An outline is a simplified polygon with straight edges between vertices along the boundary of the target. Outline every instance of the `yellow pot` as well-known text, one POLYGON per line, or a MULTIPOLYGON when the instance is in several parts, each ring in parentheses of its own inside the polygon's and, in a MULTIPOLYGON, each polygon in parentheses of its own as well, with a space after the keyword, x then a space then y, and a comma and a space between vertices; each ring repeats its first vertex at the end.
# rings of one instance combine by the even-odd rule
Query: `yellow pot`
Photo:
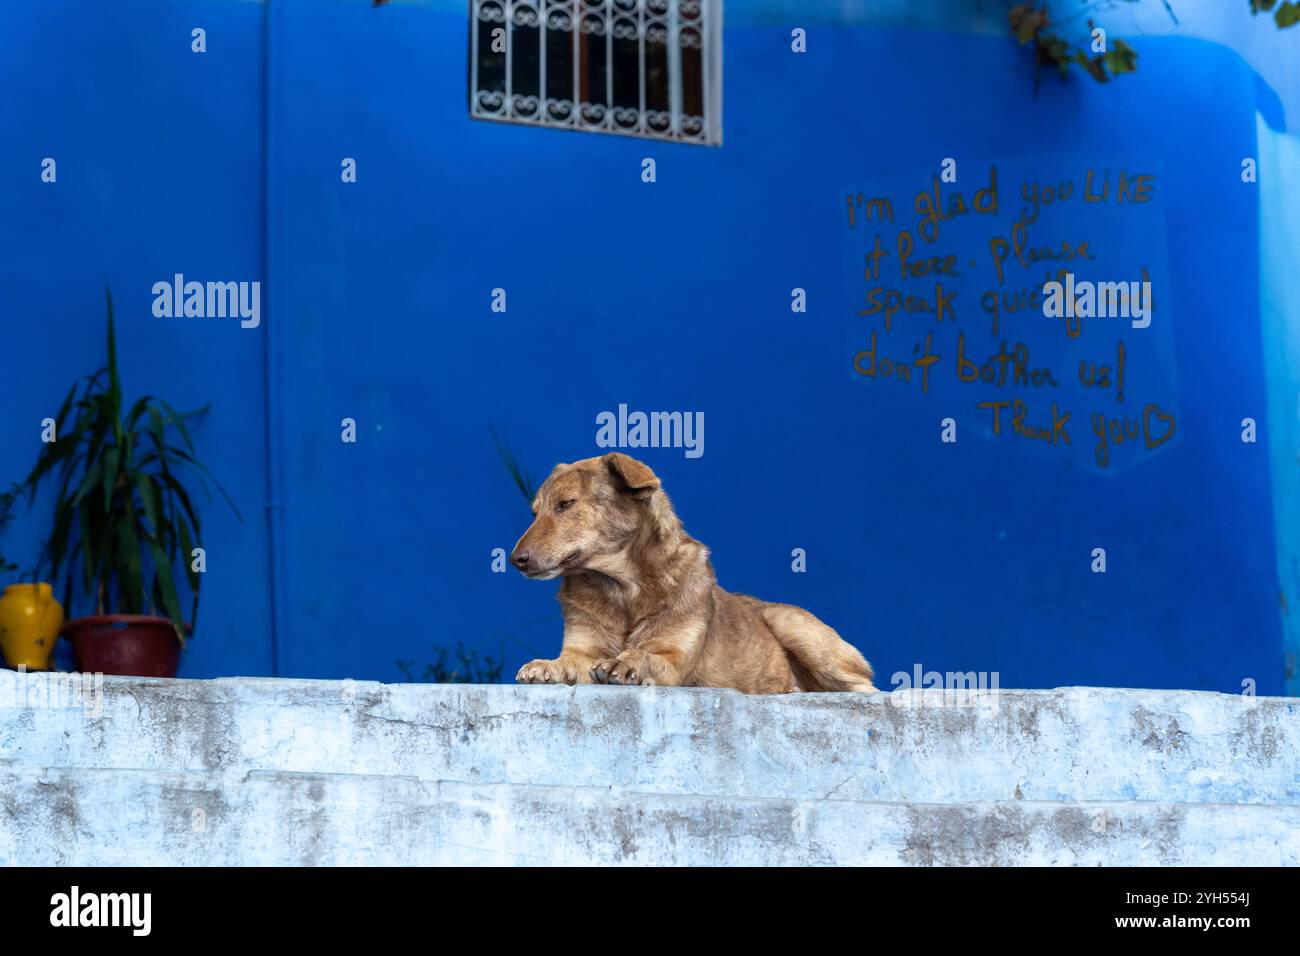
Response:
POLYGON ((53 596, 51 586, 46 583, 33 584, 16 584, 6 587, 0 599, 0 647, 7 663, 14 669, 25 665, 28 671, 48 670, 52 653, 64 620, 63 608, 53 596))

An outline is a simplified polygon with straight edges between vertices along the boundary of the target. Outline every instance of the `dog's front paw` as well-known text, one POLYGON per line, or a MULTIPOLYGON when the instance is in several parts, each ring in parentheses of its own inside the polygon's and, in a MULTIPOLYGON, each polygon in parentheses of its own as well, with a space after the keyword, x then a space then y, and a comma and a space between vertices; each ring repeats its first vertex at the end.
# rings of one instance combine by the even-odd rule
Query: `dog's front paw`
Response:
POLYGON ((571 662, 560 659, 552 660, 538 659, 525 664, 518 672, 515 679, 517 683, 540 684, 577 684, 579 677, 578 669, 571 662))
POLYGON ((591 669, 590 676, 593 682, 598 683, 624 685, 655 685, 656 681, 651 671, 653 662, 650 655, 641 652, 631 651, 623 654, 616 658, 598 661, 591 669))

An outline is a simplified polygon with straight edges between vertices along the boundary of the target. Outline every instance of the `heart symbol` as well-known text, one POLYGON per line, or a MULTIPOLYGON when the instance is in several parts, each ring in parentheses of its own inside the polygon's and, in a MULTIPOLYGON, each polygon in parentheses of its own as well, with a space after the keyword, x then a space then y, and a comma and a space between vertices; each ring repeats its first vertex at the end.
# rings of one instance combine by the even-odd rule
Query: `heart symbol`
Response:
POLYGON ((1174 434, 1176 427, 1175 416, 1160 411, 1156 403, 1150 403, 1144 407, 1143 415, 1144 431, 1146 447, 1152 449, 1164 443, 1174 434), (1168 428, 1164 435, 1153 441, 1151 426, 1151 420, 1154 413, 1155 418, 1168 424, 1168 428))

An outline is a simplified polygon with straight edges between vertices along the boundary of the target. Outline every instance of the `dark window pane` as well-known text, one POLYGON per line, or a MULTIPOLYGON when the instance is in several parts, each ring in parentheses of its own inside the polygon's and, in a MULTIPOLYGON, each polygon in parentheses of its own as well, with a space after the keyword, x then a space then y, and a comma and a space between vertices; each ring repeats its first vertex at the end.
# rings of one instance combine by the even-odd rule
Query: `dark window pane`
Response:
POLYGON ((479 95, 478 109, 493 112, 504 109, 505 69, 506 58, 504 33, 505 27, 504 4, 499 2, 486 2, 480 5, 480 14, 477 25, 477 84, 479 95), (493 51, 493 33, 496 29, 501 31, 497 52, 493 51))
POLYGON ((516 8, 516 23, 513 28, 511 51, 511 64, 513 107, 523 119, 536 116, 540 110, 540 31, 535 13, 527 8, 516 8))
POLYGON ((704 109, 703 94, 702 49, 698 44, 700 37, 698 31, 684 30, 681 37, 687 41, 680 48, 681 62, 681 81, 682 85, 681 100, 683 113, 690 116, 703 116, 704 109))
POLYGON ((669 70, 666 38, 664 42, 654 43, 647 39, 646 48, 646 110, 669 111, 671 104, 669 89, 669 70))
POLYGON ((570 30, 564 29, 563 25, 572 21, 560 11, 555 11, 548 16, 546 36, 546 78, 545 95, 548 102, 548 116, 555 120, 567 120, 571 114, 571 109, 560 105, 561 101, 571 101, 573 97, 573 34, 570 30))
POLYGON ((640 45, 637 38, 635 24, 622 20, 615 22, 616 33, 613 42, 613 103, 618 106, 639 110, 641 93, 640 86, 640 45))
POLYGON ((607 39, 603 33, 582 33, 579 44, 581 97, 583 102, 603 105, 606 101, 606 89, 605 76, 607 39))

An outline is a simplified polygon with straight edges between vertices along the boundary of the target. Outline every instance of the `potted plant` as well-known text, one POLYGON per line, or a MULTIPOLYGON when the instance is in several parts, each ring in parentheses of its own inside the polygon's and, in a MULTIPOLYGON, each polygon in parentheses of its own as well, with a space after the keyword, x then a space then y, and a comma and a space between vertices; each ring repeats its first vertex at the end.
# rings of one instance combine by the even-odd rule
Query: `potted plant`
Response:
MULTIPOLYGON (((19 582, 6 586, 0 596, 0 649, 8 666, 33 671, 49 670, 53 650, 63 623, 63 610, 48 583, 29 581, 35 573, 21 574, 19 582)), ((0 493, 0 532, 10 524, 14 505, 22 486, 15 486, 9 490, 0 493)), ((18 566, 0 554, 0 575, 6 575, 18 570, 18 566)))
POLYGON ((112 302, 107 292, 107 365, 72 386, 55 420, 55 440, 46 444, 24 485, 32 498, 42 480, 55 479, 58 487, 52 531, 41 554, 40 571, 48 565, 51 580, 64 576, 64 605, 71 610, 76 592, 96 613, 69 621, 62 630, 72 643, 79 671, 148 676, 175 676, 183 646, 196 621, 201 575, 194 556, 200 539, 200 519, 183 479, 195 478, 207 492, 206 478, 212 480, 238 517, 238 509, 197 458, 185 421, 206 411, 208 406, 181 415, 163 400, 147 395, 126 409, 118 370, 112 302), (175 569, 180 558, 191 597, 190 620, 183 617, 175 569))

